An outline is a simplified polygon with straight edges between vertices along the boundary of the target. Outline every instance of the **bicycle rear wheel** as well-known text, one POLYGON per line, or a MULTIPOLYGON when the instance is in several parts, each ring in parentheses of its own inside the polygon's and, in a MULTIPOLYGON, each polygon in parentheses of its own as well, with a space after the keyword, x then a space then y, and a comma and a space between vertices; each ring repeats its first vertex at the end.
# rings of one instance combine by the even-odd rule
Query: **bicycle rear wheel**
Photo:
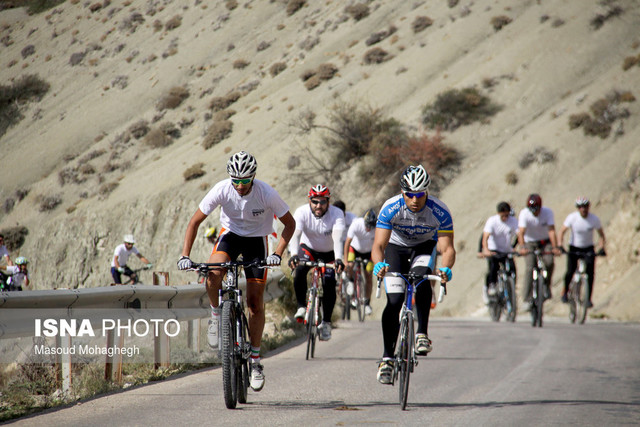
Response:
POLYGON ((364 322, 365 318, 365 287, 364 278, 362 274, 362 269, 358 268, 355 279, 356 297, 358 318, 360 322, 364 322))
POLYGON ((410 376, 413 366, 413 350, 412 346, 413 340, 413 321, 411 313, 407 313, 407 315, 402 319, 400 331, 400 339, 396 353, 396 363, 399 363, 399 401, 401 409, 405 410, 407 405, 410 376))
POLYGON ((315 296, 317 291, 315 288, 310 288, 309 292, 307 308, 307 314, 306 318, 307 322, 307 339, 306 360, 309 360, 309 358, 313 358, 314 349, 315 345, 316 323, 316 319, 315 315, 316 311, 315 303, 316 305, 316 300, 315 296))
POLYGON ((243 404, 247 403, 249 383, 249 367, 250 337, 248 329, 248 323, 244 313, 239 313, 238 318, 243 336, 241 342, 244 347, 240 355, 238 356, 240 364, 237 369, 238 381, 238 402, 243 404))
POLYGON ((232 409, 236 408, 238 397, 238 387, 239 383, 235 348, 236 338, 236 315, 232 301, 224 301, 222 309, 222 347, 221 351, 222 359, 223 381, 223 387, 225 404, 228 409, 232 409))
POLYGON ((511 322, 515 322, 516 318, 517 308, 516 296, 515 291, 515 282, 513 278, 509 277, 505 285, 505 296, 507 311, 507 320, 511 322))
POLYGON ((569 315, 569 319, 571 323, 575 323, 576 319, 577 309, 577 305, 578 305, 577 301, 579 297, 579 293, 578 289, 580 285, 576 281, 572 279, 572 281, 570 284, 568 293, 569 315))

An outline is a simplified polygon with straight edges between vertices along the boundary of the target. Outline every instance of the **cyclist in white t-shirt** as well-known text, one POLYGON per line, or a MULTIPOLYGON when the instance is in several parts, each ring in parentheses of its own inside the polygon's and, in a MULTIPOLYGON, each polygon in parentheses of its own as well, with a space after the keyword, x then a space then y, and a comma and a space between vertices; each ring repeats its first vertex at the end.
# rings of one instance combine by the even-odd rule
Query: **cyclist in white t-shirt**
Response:
POLYGON ((302 323, 306 312, 307 274, 311 267, 299 265, 299 260, 333 262, 337 270, 325 269, 322 304, 323 308, 323 319, 318 328, 319 334, 319 339, 325 341, 331 339, 331 317, 336 301, 336 282, 335 273, 340 274, 344 268, 343 257, 343 248, 341 239, 345 228, 344 217, 342 210, 335 206, 329 205, 330 191, 326 186, 319 184, 312 187, 308 194, 309 203, 301 206, 295 211, 294 216, 296 221, 295 230, 289 246, 291 257, 288 264, 291 269, 295 269, 294 280, 294 286, 298 308, 295 314, 296 321, 302 323))
POLYGON ((372 277, 373 265, 371 261, 371 249, 373 244, 377 219, 377 214, 373 209, 369 209, 365 213, 363 217, 354 219, 348 229, 347 236, 344 245, 344 252, 347 256, 347 275, 351 280, 353 273, 352 271, 355 258, 360 258, 366 262, 364 274, 365 280, 365 314, 369 316, 372 312, 370 301, 372 290, 372 277))
POLYGON ((28 263, 28 259, 22 256, 18 256, 15 261, 15 265, 8 266, 6 269, 10 276, 7 282, 9 292, 10 291, 22 291, 23 287, 28 287, 30 284, 29 274, 27 269, 28 263))
POLYGON ((561 245, 564 240, 564 236, 567 231, 571 229, 571 236, 569 244, 569 252, 567 255, 567 268, 564 283, 564 288, 562 296, 562 302, 567 303, 568 301, 567 295, 568 289, 576 269, 579 258, 584 258, 586 262, 588 281, 588 307, 592 307, 593 288, 595 268, 595 257, 586 255, 595 253, 594 247, 593 232, 596 231, 600 237, 599 243, 600 249, 604 254, 605 248, 605 235, 599 218, 595 215, 589 212, 590 202, 586 197, 578 197, 575 202, 577 211, 568 215, 564 222, 560 232, 559 241, 561 245))
POLYGON ((540 249, 546 253, 543 257, 543 261, 547 270, 545 298, 551 298, 551 289, 552 277, 554 269, 554 255, 560 255, 561 251, 557 243, 557 238, 555 228, 554 215, 552 210, 542 205, 542 201, 539 195, 534 193, 529 195, 527 202, 527 207, 520 212, 518 220, 518 237, 519 251, 521 255, 525 256, 524 291, 524 299, 526 304, 530 307, 532 296, 532 289, 533 279, 532 274, 535 261, 534 249, 540 249))
MULTIPOLYGON (((230 178, 217 183, 206 195, 193 215, 187 227, 181 256, 178 262, 178 268, 185 271, 194 265, 189 256, 200 225, 219 205, 221 207, 220 220, 221 227, 219 235, 208 262, 219 263, 237 259, 241 254, 246 262, 256 259, 266 260, 266 264, 272 266, 280 265, 282 255, 295 229, 295 221, 286 204, 275 189, 264 182, 256 179, 257 163, 253 155, 241 151, 231 156, 227 163, 227 171, 230 178), (274 214, 284 226, 279 242, 273 254, 267 255, 267 236, 272 233, 274 214)), ((260 349, 265 320, 263 296, 266 282, 266 270, 256 267, 244 269, 247 283, 246 299, 249 312, 249 328, 251 344, 251 371, 250 386, 255 391, 259 391, 263 388, 265 380, 260 357, 260 349)), ((207 337, 209 345, 217 349, 221 316, 218 306, 218 294, 226 270, 211 270, 207 281, 206 288, 212 310, 212 317, 209 322, 207 337)))
POLYGON ((128 276, 136 283, 137 281, 136 273, 127 265, 128 260, 131 255, 136 255, 143 263, 147 264, 148 269, 152 267, 152 265, 148 259, 143 256, 135 246, 135 240, 133 234, 126 234, 123 239, 123 243, 119 245, 115 248, 113 257, 111 263, 111 273, 115 284, 122 284, 121 274, 128 276))
POLYGON ((500 263, 509 263, 513 278, 515 284, 515 274, 516 276, 515 264, 512 258, 508 258, 506 255, 513 251, 512 243, 517 234, 518 222, 516 218, 511 215, 511 208, 509 204, 503 201, 497 205, 497 214, 490 217, 486 222, 483 230, 482 243, 482 256, 487 257, 488 265, 488 270, 483 291, 483 300, 485 304, 489 304, 489 296, 495 295, 495 286, 500 263))

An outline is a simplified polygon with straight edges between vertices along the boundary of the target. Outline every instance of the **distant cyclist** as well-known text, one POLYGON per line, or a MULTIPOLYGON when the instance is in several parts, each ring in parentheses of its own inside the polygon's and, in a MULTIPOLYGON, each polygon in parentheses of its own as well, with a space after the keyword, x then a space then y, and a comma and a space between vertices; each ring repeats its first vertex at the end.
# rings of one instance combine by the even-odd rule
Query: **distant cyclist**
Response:
POLYGON ((211 244, 215 245, 217 242, 217 229, 214 225, 214 227, 210 227, 206 229, 205 233, 205 237, 211 244))
POLYGON ((291 257, 288 264, 291 269, 295 269, 294 286, 298 308, 294 316, 298 322, 302 322, 306 313, 307 273, 311 268, 299 264, 300 260, 313 261, 334 262, 337 270, 325 269, 322 304, 323 310, 323 319, 318 328, 319 334, 319 339, 325 341, 331 339, 331 318, 336 300, 336 273, 340 274, 344 268, 343 257, 343 248, 341 240, 344 229, 344 215, 341 209, 329 204, 330 196, 330 190, 322 184, 317 184, 310 188, 308 195, 308 203, 297 208, 294 214, 296 222, 296 228, 289 246, 291 257))
POLYGON ((539 249, 547 253, 542 258, 547 271, 545 298, 551 298, 551 282, 554 269, 554 255, 560 255, 561 251, 558 246, 553 211, 549 208, 542 206, 542 199, 538 194, 532 193, 527 200, 527 207, 520 212, 518 220, 518 242, 521 255, 525 256, 525 265, 524 282, 525 286, 523 298, 529 310, 532 298, 533 271, 535 260, 534 250, 539 249))
MULTIPOLYGON (((452 277, 451 269, 455 262, 456 253, 453 242, 454 238, 452 217, 447 206, 440 200, 428 194, 428 189, 431 179, 422 165, 407 167, 400 177, 400 185, 402 193, 386 201, 381 209, 377 222, 372 250, 372 260, 375 264, 373 273, 382 279, 387 271, 405 273, 412 271, 420 275, 438 273, 444 282, 450 281, 452 277), (442 255, 442 267, 435 271, 436 247, 442 255)), ((382 315, 382 327, 384 347, 383 358, 378 368, 377 379, 381 384, 391 384, 394 349, 399 331, 399 316, 404 300, 405 281, 398 277, 390 277, 385 280, 387 303, 382 315)), ((418 320, 416 339, 416 352, 424 356, 432 350, 432 343, 428 336, 428 323, 432 298, 432 287, 427 283, 416 288, 415 303, 418 320)))
MULTIPOLYGON (((230 157, 227 163, 227 172, 230 178, 219 182, 209 191, 190 220, 185 234, 181 257, 178 262, 178 268, 185 271, 194 265, 189 256, 200 225, 219 205, 221 207, 220 220, 221 226, 220 235, 208 261, 213 264, 235 260, 242 254, 244 261, 262 260, 266 259, 266 264, 274 266, 280 265, 282 254, 295 228, 295 221, 289 211, 289 207, 275 190, 265 182, 255 179, 257 164, 255 157, 247 152, 241 151, 230 157), (284 226, 279 242, 273 254, 267 255, 267 237, 272 231, 274 214, 278 217, 284 226)), ((264 305, 263 298, 267 274, 265 269, 255 267, 245 269, 247 284, 246 299, 249 312, 249 330, 251 342, 251 371, 250 386, 255 391, 260 391, 264 387, 265 378, 260 357, 260 349, 265 320, 264 305)), ((226 271, 212 269, 207 280, 206 288, 211 308, 212 317, 209 322, 207 336, 209 347, 218 348, 221 312, 218 306, 218 293, 226 271)))
POLYGON ((148 259, 143 256, 135 246, 135 237, 131 234, 126 234, 123 239, 123 243, 119 245, 115 248, 111 264, 111 274, 116 284, 121 284, 122 280, 121 275, 123 274, 131 278, 135 283, 137 280, 136 274, 127 264, 128 260, 131 255, 135 255, 150 268, 152 265, 148 259))
POLYGON ((578 259, 584 258, 586 262, 586 267, 588 279, 588 292, 589 300, 587 305, 589 308, 593 306, 592 300, 595 269, 595 259, 585 255, 594 253, 594 247, 593 232, 596 231, 600 237, 599 245, 604 253, 605 247, 605 235, 599 218, 595 215, 589 212, 590 202, 588 198, 584 197, 578 197, 575 201, 576 212, 569 214, 566 218, 561 229, 560 234, 559 241, 561 245, 564 240, 564 236, 567 231, 571 229, 571 236, 569 244, 569 252, 567 255, 567 268, 564 283, 564 288, 562 296, 562 302, 568 303, 567 292, 575 271, 577 267, 578 259))
POLYGON ((22 291, 23 287, 28 287, 30 284, 29 274, 27 269, 28 265, 28 259, 22 256, 20 256, 15 259, 15 265, 8 266, 6 270, 10 275, 7 282, 9 291, 22 291))
POLYGON ((373 209, 369 209, 365 213, 363 217, 354 219, 348 230, 346 240, 344 246, 344 252, 347 256, 347 276, 352 279, 354 259, 358 257, 367 262, 365 269, 362 273, 365 278, 365 314, 369 316, 372 312, 370 301, 372 290, 372 274, 371 249, 373 244, 377 219, 376 213, 373 209))
POLYGON ((515 276, 516 272, 514 260, 505 256, 513 250, 513 242, 517 235, 518 223, 517 219, 511 215, 511 208, 509 204, 503 201, 497 205, 497 214, 490 217, 486 222, 483 230, 482 245, 482 255, 487 257, 488 265, 488 270, 483 291, 483 301, 485 305, 489 303, 489 296, 493 296, 496 292, 495 288, 500 262, 509 263, 512 274, 515 282, 515 276))

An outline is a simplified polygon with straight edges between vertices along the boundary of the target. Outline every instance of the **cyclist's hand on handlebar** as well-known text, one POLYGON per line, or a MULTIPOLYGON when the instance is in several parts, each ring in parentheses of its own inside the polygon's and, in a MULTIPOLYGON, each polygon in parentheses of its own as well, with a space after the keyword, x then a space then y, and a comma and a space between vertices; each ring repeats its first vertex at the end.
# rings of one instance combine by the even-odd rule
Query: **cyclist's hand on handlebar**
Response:
POLYGON ((193 267, 193 263, 188 256, 181 256, 177 263, 179 271, 180 270, 187 270, 193 267))
POLYGON ((147 265, 146 263, 146 268, 149 269, 150 269, 154 266, 153 265, 152 263, 148 263, 147 265))
POLYGON ((523 247, 521 248, 520 248, 518 252, 519 252, 520 255, 524 255, 523 256, 528 254, 529 252, 529 250, 527 248, 523 247))
POLYGON ((281 256, 275 253, 273 253, 273 254, 267 257, 265 261, 265 264, 269 266, 279 266, 281 263, 281 256))
POLYGON ((438 273, 440 277, 441 277, 443 282, 451 281, 452 277, 452 272, 450 268, 448 267, 440 267, 438 273))
POLYGON ((298 264, 300 260, 298 256, 296 254, 289 259, 288 264, 289 268, 293 270, 294 269, 295 269, 298 264))
POLYGON ((118 267, 117 269, 119 273, 124 273, 125 271, 124 267, 118 267))
POLYGON ((553 250, 552 251, 553 255, 557 256, 562 254, 564 251, 565 250, 561 247, 555 247, 551 249, 553 250))
POLYGON ((379 262, 377 263, 376 263, 373 269, 373 274, 379 278, 381 279, 383 277, 387 270, 389 266, 389 264, 385 262, 379 262))
POLYGON ((345 265, 341 259, 336 259, 334 262, 334 263, 336 267, 336 271, 337 273, 341 273, 344 270, 345 266, 345 265))

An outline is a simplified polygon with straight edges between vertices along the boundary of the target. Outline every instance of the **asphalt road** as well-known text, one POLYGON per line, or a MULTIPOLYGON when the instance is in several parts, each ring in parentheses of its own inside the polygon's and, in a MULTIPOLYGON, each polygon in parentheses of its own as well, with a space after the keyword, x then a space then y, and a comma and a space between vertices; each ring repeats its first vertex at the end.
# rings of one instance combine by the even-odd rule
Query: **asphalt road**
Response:
POLYGON ((370 425, 374 424, 460 426, 566 425, 587 426, 631 425, 640 423, 640 324, 590 323, 583 326, 569 325, 565 319, 547 319, 543 329, 533 328, 522 318, 516 325, 478 320, 432 320, 429 331, 435 348, 428 357, 422 358, 411 379, 407 411, 399 410, 397 387, 378 384, 376 380, 377 359, 382 355, 380 321, 339 323, 331 341, 318 343, 315 360, 304 361, 305 345, 299 341, 264 359, 266 384, 260 393, 250 392, 249 403, 227 411, 223 401, 220 369, 210 369, 163 382, 132 389, 17 421, 18 425, 38 426, 201 425, 370 425))

